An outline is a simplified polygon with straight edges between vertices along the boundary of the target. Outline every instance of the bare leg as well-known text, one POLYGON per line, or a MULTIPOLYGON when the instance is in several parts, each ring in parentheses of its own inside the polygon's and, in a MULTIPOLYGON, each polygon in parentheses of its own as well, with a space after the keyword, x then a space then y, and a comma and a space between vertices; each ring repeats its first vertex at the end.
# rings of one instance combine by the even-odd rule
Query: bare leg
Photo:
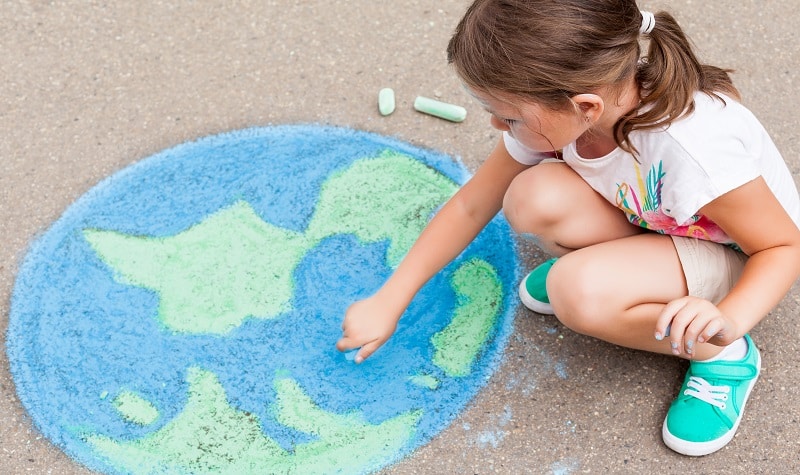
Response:
MULTIPOLYGON (((575 251, 558 260, 549 273, 547 284, 548 295, 558 318, 567 326, 577 332, 595 337, 621 346, 665 354, 673 354, 668 340, 658 341, 654 338, 655 323, 666 302, 686 295, 687 291, 683 270, 671 237, 652 233, 647 233, 595 245, 575 251)), ((712 357, 721 351, 721 347, 709 344, 699 344, 692 357, 701 360, 712 357)))
POLYGON ((533 235, 541 248, 552 255, 561 256, 568 252, 594 244, 641 233, 642 229, 628 222, 622 211, 613 206, 593 190, 584 180, 564 163, 542 163, 523 172, 511 183, 504 199, 504 215, 516 232, 533 235))
MULTIPOLYGON (((550 271, 547 282, 548 296, 558 318, 567 326, 575 331, 626 347, 667 354, 673 354, 668 340, 656 341, 654 335, 656 319, 666 303, 687 294, 683 270, 671 239, 667 236, 649 233, 629 223, 624 214, 599 195, 569 167, 562 163, 542 163, 520 174, 510 185, 504 201, 504 214, 516 232, 535 235, 544 251, 561 257, 550 271)), ((705 359, 716 355, 722 348, 702 343, 695 348, 694 358, 705 359)))

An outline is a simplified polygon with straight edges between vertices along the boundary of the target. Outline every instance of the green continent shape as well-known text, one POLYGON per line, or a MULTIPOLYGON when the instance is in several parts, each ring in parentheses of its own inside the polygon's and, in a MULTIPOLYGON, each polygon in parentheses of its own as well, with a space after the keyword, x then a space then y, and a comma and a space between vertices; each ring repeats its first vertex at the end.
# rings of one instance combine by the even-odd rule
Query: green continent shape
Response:
POLYGON ((387 263, 395 268, 425 226, 431 213, 457 191, 458 185, 437 171, 410 157, 387 150, 378 157, 358 160, 345 170, 334 174, 323 184, 317 207, 305 233, 297 233, 262 221, 247 203, 241 201, 219 211, 179 234, 169 237, 132 236, 106 230, 86 229, 83 235, 101 259, 115 271, 117 279, 123 283, 153 289, 160 297, 158 317, 162 324, 175 332, 227 334, 249 317, 268 319, 288 310, 293 294, 293 271, 307 252, 325 238, 336 234, 351 233, 367 243, 388 239, 387 263))
POLYGON ((464 264, 456 270, 451 278, 451 284, 457 295, 456 308, 451 322, 441 331, 433 335, 431 340, 435 350, 432 362, 452 377, 468 376, 472 365, 491 333, 500 312, 503 292, 502 283, 492 265, 482 259, 474 258, 464 264))
POLYGON ((277 399, 275 410, 279 422, 297 430, 317 436, 315 441, 295 446, 294 452, 287 451, 262 432, 259 418, 230 406, 223 388, 213 373, 193 367, 188 373, 189 391, 188 402, 183 412, 159 430, 138 440, 118 441, 101 435, 87 434, 85 438, 116 470, 138 474, 172 473, 252 475, 270 473, 305 475, 329 473, 337 468, 352 473, 364 472, 387 460, 408 442, 415 432, 422 411, 410 411, 376 425, 365 423, 356 414, 338 415, 324 411, 315 405, 293 380, 279 378, 275 384, 277 399))
POLYGON ((453 195, 459 189, 457 184, 439 172, 412 158, 392 151, 385 151, 377 158, 357 160, 347 169, 332 175, 323 185, 317 207, 307 230, 308 239, 317 241, 332 235, 350 233, 355 234, 362 242, 370 243, 388 239, 387 262, 391 267, 396 267, 426 225, 433 211, 453 195))
POLYGON ((113 401, 114 406, 122 416, 125 419, 140 425, 148 425, 153 423, 158 419, 159 413, 157 409, 148 401, 137 394, 130 391, 123 391, 113 401))
POLYGON ((432 390, 436 390, 441 383, 437 378, 431 375, 425 374, 418 374, 410 377, 408 379, 412 384, 432 390))
POLYGON ((274 408, 278 422, 302 432, 317 436, 318 440, 295 447, 295 462, 288 467, 287 472, 306 475, 322 475, 330 473, 337 468, 347 473, 361 473, 372 470, 390 461, 414 435, 418 423, 423 414, 422 410, 408 411, 374 426, 363 421, 363 417, 355 413, 340 415, 324 411, 315 405, 294 380, 288 379, 277 379, 276 384, 278 400, 274 408))
POLYGON ((311 246, 301 234, 274 226, 261 220, 247 203, 240 201, 211 215, 198 224, 172 237, 149 237, 125 235, 116 232, 90 229, 84 230, 85 237, 100 258, 116 272, 118 281, 151 289, 160 295, 159 318, 165 326, 176 332, 224 334, 239 326, 249 316, 265 319, 272 318, 289 309, 289 303, 294 291, 293 270, 311 246))

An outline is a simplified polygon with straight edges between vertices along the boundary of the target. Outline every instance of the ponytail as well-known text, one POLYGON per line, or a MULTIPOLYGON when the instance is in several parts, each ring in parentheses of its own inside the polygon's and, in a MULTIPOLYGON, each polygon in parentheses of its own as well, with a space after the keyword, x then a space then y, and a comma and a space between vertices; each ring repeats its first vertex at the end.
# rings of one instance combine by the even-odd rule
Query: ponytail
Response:
POLYGON ((700 63, 693 51, 690 42, 674 18, 668 12, 660 12, 655 15, 655 27, 649 32, 650 42, 647 54, 640 62, 636 74, 636 79, 640 87, 641 105, 617 123, 615 133, 618 144, 625 149, 629 149, 628 136, 634 130, 647 130, 664 126, 694 111, 693 95, 698 91, 721 99, 717 93, 723 93, 737 100, 741 99, 740 93, 733 84, 729 75, 730 70, 700 63))

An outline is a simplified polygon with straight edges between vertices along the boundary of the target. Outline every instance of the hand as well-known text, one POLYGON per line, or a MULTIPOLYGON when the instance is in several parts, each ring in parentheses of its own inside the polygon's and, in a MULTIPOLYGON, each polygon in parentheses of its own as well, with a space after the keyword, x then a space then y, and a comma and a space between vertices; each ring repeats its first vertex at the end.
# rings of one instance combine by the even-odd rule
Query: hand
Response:
POLYGON ((398 313, 391 312, 391 306, 382 301, 378 296, 374 295, 366 299, 356 302, 350 306, 346 312, 342 327, 343 334, 336 344, 336 348, 340 351, 346 351, 361 347, 355 358, 355 363, 360 363, 366 359, 388 340, 396 329, 402 310, 398 313))
POLYGON ((719 346, 727 346, 740 337, 736 323, 728 318, 710 301, 696 297, 686 296, 669 302, 664 308, 658 318, 655 331, 656 339, 660 340, 668 336, 670 341, 673 354, 686 356, 690 358, 694 356, 695 343, 709 343, 719 346))

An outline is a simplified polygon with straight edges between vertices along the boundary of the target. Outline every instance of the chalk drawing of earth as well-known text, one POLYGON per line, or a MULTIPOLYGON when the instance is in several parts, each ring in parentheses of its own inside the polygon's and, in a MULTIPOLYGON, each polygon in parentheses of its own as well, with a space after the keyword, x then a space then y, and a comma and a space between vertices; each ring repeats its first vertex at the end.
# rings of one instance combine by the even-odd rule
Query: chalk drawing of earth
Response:
POLYGON ((105 473, 349 474, 374 472, 410 454, 451 423, 489 378, 500 359, 512 325, 518 269, 516 250, 507 223, 498 216, 465 252, 426 285, 405 314, 394 337, 368 361, 357 366, 334 347, 345 310, 355 299, 369 295, 387 278, 431 216, 469 175, 464 167, 448 157, 385 137, 349 129, 306 125, 252 128, 205 138, 161 152, 119 172, 90 190, 32 245, 19 271, 12 298, 6 348, 19 397, 41 433, 81 464, 105 473))

